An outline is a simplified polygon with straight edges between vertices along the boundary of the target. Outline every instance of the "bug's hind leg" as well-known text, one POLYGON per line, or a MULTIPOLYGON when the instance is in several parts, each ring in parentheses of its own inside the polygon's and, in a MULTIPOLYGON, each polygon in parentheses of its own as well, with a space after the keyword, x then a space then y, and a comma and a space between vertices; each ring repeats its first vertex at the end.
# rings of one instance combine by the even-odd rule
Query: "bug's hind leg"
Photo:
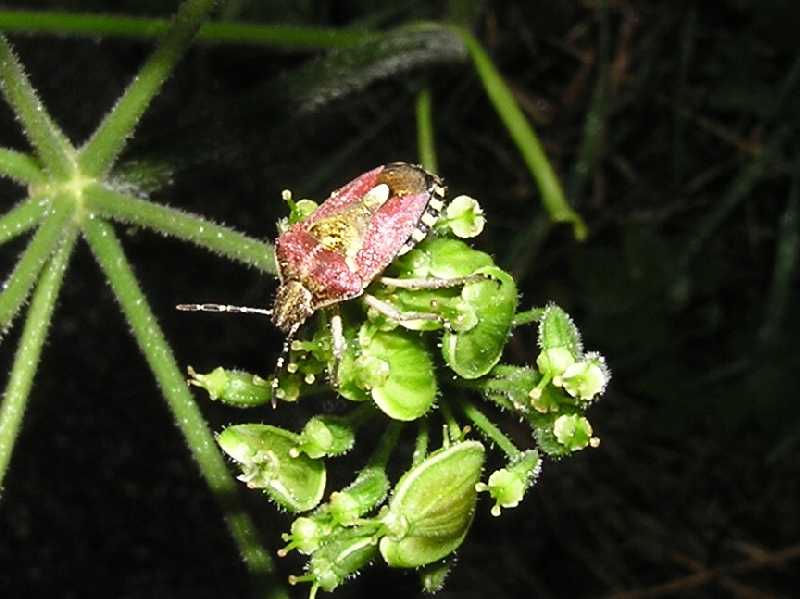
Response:
POLYGON ((414 320, 423 320, 436 321, 442 323, 445 327, 449 326, 448 321, 440 315, 428 312, 408 311, 404 311, 400 310, 391 304, 372 295, 367 294, 362 297, 366 304, 380 313, 393 320, 398 322, 414 320))
POLYGON ((390 287, 409 289, 441 289, 462 286, 472 283, 481 282, 493 278, 488 275, 482 274, 474 274, 462 277, 446 278, 427 277, 425 278, 407 278, 381 277, 378 279, 380 283, 390 287))

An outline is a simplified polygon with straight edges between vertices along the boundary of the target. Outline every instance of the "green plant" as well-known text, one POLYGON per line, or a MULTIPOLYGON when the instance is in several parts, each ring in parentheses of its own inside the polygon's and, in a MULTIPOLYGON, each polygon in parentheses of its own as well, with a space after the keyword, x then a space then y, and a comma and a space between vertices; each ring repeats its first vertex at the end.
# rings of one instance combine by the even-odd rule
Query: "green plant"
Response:
MULTIPOLYGON (((123 95, 86 143, 79 147, 66 138, 38 98, 6 38, 0 40, 0 86, 33 149, 32 155, 7 149, 0 150, 0 173, 27 187, 27 198, 0 218, 0 243, 32 230, 36 230, 0 294, 0 332, 5 333, 30 296, 31 302, 0 411, 0 483, 6 473, 63 277, 77 239, 85 239, 111 285, 135 337, 208 484, 223 505, 229 527, 252 574, 269 577, 274 565, 257 539, 251 521, 237 502, 234 484, 198 408, 190 396, 173 355, 127 261, 111 222, 134 224, 182 239, 274 275, 271 246, 196 216, 153 203, 133 193, 118 160, 141 117, 214 5, 212 1, 189 0, 182 5, 173 24, 123 95)), ((581 221, 568 205, 535 137, 505 85, 474 38, 463 29, 426 23, 392 32, 398 37, 421 31, 428 35, 453 35, 473 58, 478 72, 540 186, 545 205, 554 220, 572 222, 579 236, 586 234, 581 221)), ((405 420, 430 407, 434 396, 428 393, 412 411, 396 402, 396 389, 364 381, 365 370, 354 363, 347 382, 356 396, 369 388, 377 403, 405 420)), ((405 351, 422 356, 411 335, 390 331, 363 332, 355 320, 347 334, 372 337, 362 348, 379 348, 402 362, 405 351)), ((475 353, 466 342, 445 359, 470 381, 485 376, 486 364, 474 364, 475 353)), ((477 322, 483 317, 473 314, 489 292, 484 288, 471 288, 474 298, 440 295, 441 303, 477 322)), ((429 168, 435 162, 429 100, 422 94, 419 103, 422 156, 429 168)), ((377 34, 321 35, 305 44, 349 46, 383 37, 377 34)), ((553 447, 567 447, 588 430, 582 421, 563 421, 553 447)), ((478 412, 465 403, 464 414, 510 454, 513 450, 478 412)), ((498 358, 514 316, 513 309, 502 315, 502 326, 492 323, 495 351, 498 358)), ((509 507, 515 495, 495 479, 485 488, 494 494, 499 506, 509 507)), ((508 277, 487 260, 478 259, 504 285, 507 308, 513 295, 508 277)), ((521 394, 536 377, 530 368, 511 372, 520 382, 514 391, 521 394)), ((266 29, 253 34, 257 40, 274 43, 287 31, 266 29)), ((131 30, 146 35, 161 32, 144 20, 133 20, 131 30)), ((286 394, 303 392, 302 382, 287 378, 280 387, 286 394)), ((448 443, 462 441, 455 419, 448 416, 448 443)), ((493 372, 484 383, 502 386, 509 377, 493 372)), ((510 460, 507 471, 512 474, 521 462, 529 473, 534 468, 524 460, 510 460)), ((426 435, 420 434, 417 467, 422 468, 426 435)), ((55 14, 54 31, 67 31, 67 19, 55 14)), ((505 407, 504 392, 493 393, 487 385, 485 394, 505 407)), ((225 39, 225 28, 210 28, 211 39, 225 39)), ((477 446, 465 445, 468 460, 477 460, 477 446)), ((325 352, 324 328, 319 328, 318 351, 325 352)), ((532 317, 531 312, 516 316, 517 325, 532 317)), ((323 355, 316 366, 326 368, 330 358, 323 355)), ((419 299, 410 294, 402 300, 412 304, 419 299)), ((398 498, 396 510, 409 509, 398 498)), ((271 587, 277 597, 283 591, 276 585, 271 587)), ((311 442, 323 445, 310 431, 311 442)), ((411 491, 399 495, 410 502, 411 491)), ((460 269, 462 261, 447 266, 460 269)), ((403 555, 397 548, 386 552, 403 555)), ((457 533, 466 533, 462 523, 457 533)))

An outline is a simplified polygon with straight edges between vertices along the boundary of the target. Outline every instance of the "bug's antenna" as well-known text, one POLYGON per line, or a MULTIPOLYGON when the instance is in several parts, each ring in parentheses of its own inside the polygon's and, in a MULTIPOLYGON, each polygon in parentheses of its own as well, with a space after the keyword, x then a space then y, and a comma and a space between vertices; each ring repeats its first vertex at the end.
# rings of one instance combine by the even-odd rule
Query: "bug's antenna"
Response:
POLYGON ((279 383, 278 374, 285 364, 294 336, 302 323, 295 323, 290 328, 284 340, 281 352, 276 362, 275 374, 272 380, 271 391, 273 409, 277 408, 277 395, 279 383))
POLYGON ((204 312, 225 313, 251 313, 272 316, 272 310, 253 307, 205 303, 203 304, 180 304, 176 305, 176 309, 180 311, 204 312))

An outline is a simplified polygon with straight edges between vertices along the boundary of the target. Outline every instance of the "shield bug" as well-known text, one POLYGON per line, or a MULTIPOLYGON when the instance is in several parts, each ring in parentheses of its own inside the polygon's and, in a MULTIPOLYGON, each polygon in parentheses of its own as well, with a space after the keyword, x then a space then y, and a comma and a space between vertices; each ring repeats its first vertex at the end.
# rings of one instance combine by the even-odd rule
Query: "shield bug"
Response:
MULTIPOLYGON (((277 237, 275 244, 276 263, 280 283, 272 310, 212 304, 183 304, 177 307, 182 310, 225 312, 250 312, 270 315, 274 324, 288 336, 277 368, 282 367, 291 340, 301 325, 317 310, 362 296, 367 305, 395 320, 441 320, 440 315, 424 312, 401 312, 386 302, 364 292, 376 278, 396 287, 411 288, 440 288, 462 285, 475 279, 471 277, 452 279, 391 279, 380 276, 394 258, 408 251, 425 238, 437 220, 444 205, 445 188, 440 178, 419 166, 399 161, 379 166, 362 174, 334 192, 311 214, 290 226, 277 237)), ((344 347, 340 318, 335 314, 331 322, 335 356, 340 357, 344 347)))

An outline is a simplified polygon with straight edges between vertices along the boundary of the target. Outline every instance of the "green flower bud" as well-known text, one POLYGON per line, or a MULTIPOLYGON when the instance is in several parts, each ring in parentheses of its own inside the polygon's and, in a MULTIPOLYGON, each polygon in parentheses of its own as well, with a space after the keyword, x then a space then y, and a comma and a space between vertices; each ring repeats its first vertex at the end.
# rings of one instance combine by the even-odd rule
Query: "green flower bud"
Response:
POLYGON ((477 493, 475 487, 480 477, 485 452, 482 443, 475 441, 464 441, 433 453, 402 476, 396 486, 388 505, 388 509, 381 519, 387 530, 379 545, 381 554, 389 566, 407 568, 416 567, 440 560, 460 546, 472 522, 477 493))
POLYGON ((565 369, 558 380, 553 383, 558 383, 571 395, 582 401, 591 401, 595 396, 602 394, 610 378, 610 374, 602 356, 596 353, 592 352, 586 354, 585 358, 579 362, 575 362, 565 369))
POLYGON ((544 351, 556 348, 562 348, 566 350, 576 359, 581 358, 583 351, 579 331, 572 320, 566 312, 555 304, 549 304, 545 309, 539 322, 538 337, 540 349, 544 351))
POLYGON ((553 433, 558 442, 570 452, 582 449, 589 445, 592 434, 592 428, 589 422, 585 417, 574 414, 565 414, 557 418, 553 425, 553 433))
POLYGON ((388 492, 390 482, 383 466, 368 466, 362 470, 354 481, 346 488, 339 492, 335 492, 331 494, 329 505, 331 515, 336 522, 344 526, 349 526, 384 500, 388 492))
POLYGON ((488 373, 498 362, 510 333, 517 302, 517 291, 512 276, 496 267, 485 267, 477 270, 476 274, 488 275, 486 280, 465 285, 461 292, 462 299, 474 309, 477 316, 477 324, 471 329, 461 332, 453 330, 445 333, 442 340, 442 354, 449 367, 463 378, 472 379, 480 377, 488 373))
POLYGON ((366 535, 358 528, 337 530, 321 547, 314 552, 307 568, 307 574, 300 576, 290 576, 289 581, 293 586, 299 582, 312 582, 311 597, 315 596, 317 588, 329 592, 334 590, 347 578, 353 576, 373 559, 377 553, 376 540, 370 535, 366 535))
POLYGON ((559 375, 575 362, 575 356, 565 347, 554 347, 541 351, 537 358, 537 366, 542 374, 551 378, 559 375))
POLYGON ((524 496, 525 492, 532 484, 538 476, 541 463, 538 454, 535 450, 530 450, 523 453, 506 467, 492 473, 488 480, 488 484, 478 483, 475 488, 479 492, 488 491, 495 503, 491 510, 492 516, 499 516, 502 508, 512 508, 517 506, 524 496))
POLYGON ((187 370, 190 377, 188 384, 206 389, 211 399, 221 401, 229 405, 242 408, 260 406, 270 401, 271 391, 269 382, 257 375, 237 370, 229 370, 219 367, 207 374, 199 374, 190 366, 187 370))
POLYGON ((347 452, 354 446, 356 428, 352 422, 347 419, 332 415, 317 415, 308 421, 299 435, 299 445, 296 451, 290 452, 294 455, 301 451, 315 460, 324 456, 338 456, 347 452))
POLYGON ((451 557, 436 563, 428 564, 421 567, 419 573, 422 589, 427 593, 434 594, 442 590, 453 565, 454 559, 451 557))
POLYGON ((296 202, 293 200, 291 191, 287 189, 282 191, 282 199, 287 202, 290 210, 289 216, 286 220, 288 225, 292 225, 305 219, 318 208, 318 204, 310 199, 302 199, 296 202))
POLYGON ((253 424, 228 426, 215 438, 221 449, 240 465, 243 474, 237 477, 251 488, 261 488, 272 500, 293 513, 310 510, 320 502, 324 491, 326 476, 324 463, 304 455, 294 455, 300 436, 283 429, 269 425, 253 424))
POLYGON ((472 238, 478 236, 483 230, 486 221, 483 210, 475 199, 465 195, 460 195, 455 198, 448 204, 445 214, 446 218, 444 222, 458 238, 472 238))
POLYGON ((279 557, 285 557, 290 550, 297 549, 301 554, 309 555, 315 551, 332 531, 333 527, 327 522, 328 518, 318 518, 313 516, 309 517, 300 517, 294 520, 290 529, 290 534, 282 534, 283 540, 288 542, 288 545, 278 551, 279 557))
POLYGON ((414 249, 395 260, 390 268, 390 272, 395 276, 409 278, 423 278, 427 277, 452 278, 470 275, 482 267, 493 266, 494 262, 488 254, 474 249, 460 240, 445 238, 432 238, 417 245, 414 249))
POLYGON ((361 400, 367 392, 382 411, 392 418, 405 421, 413 420, 425 414, 434 402, 437 391, 436 379, 431 358, 422 340, 417 336, 399 329, 394 331, 376 331, 368 323, 362 327, 358 340, 358 347, 339 364, 339 392, 348 399, 361 400))

